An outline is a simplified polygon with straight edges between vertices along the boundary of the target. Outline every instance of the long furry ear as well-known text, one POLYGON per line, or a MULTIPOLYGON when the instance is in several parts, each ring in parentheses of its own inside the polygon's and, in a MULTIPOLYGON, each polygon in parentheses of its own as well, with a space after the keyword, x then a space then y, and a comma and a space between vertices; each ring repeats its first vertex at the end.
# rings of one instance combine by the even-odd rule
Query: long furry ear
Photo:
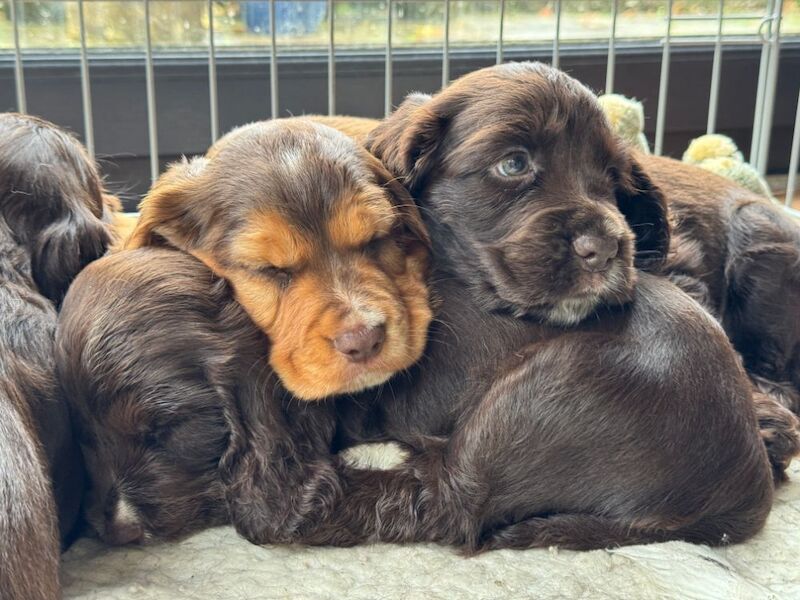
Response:
POLYGON ((101 181, 96 166, 79 142, 71 135, 53 124, 34 117, 3 113, 0 117, 0 216, 11 230, 17 243, 28 251, 31 261, 32 276, 40 292, 58 305, 72 280, 85 265, 103 255, 112 239, 107 226, 102 220, 101 181))
POLYGON ((33 277, 40 292, 59 306, 71 282, 86 265, 104 255, 111 242, 111 234, 107 225, 87 211, 73 211, 43 229, 33 240, 31 252, 33 277))
POLYGON ((367 154, 368 163, 378 182, 387 192, 394 207, 398 209, 405 227, 413 237, 424 245, 426 249, 431 250, 431 242, 429 234, 418 209, 407 189, 384 167, 382 163, 373 156, 367 154))
POLYGON ((149 246, 169 246, 186 251, 195 246, 203 232, 203 221, 197 213, 199 207, 202 203, 201 195, 203 191, 202 181, 208 162, 205 157, 197 157, 190 160, 186 159, 172 165, 156 182, 139 206, 140 214, 137 224, 124 243, 124 249, 133 249, 149 246))
MULTIPOLYGON (((270 396, 269 390, 275 390, 278 386, 276 376, 269 370, 256 366, 243 372, 256 372, 255 376, 240 382, 235 405, 223 408, 229 432, 228 445, 219 462, 218 473, 223 484, 231 523, 240 535, 257 544, 275 542, 274 533, 285 524, 274 521, 275 514, 287 514, 275 508, 285 499, 285 491, 275 487, 276 480, 289 485, 295 482, 285 481, 283 475, 290 467, 282 461, 274 461, 276 453, 286 458, 295 454, 290 440, 284 440, 280 432, 286 430, 287 425, 282 419, 278 400, 270 396), (278 447, 282 443, 289 444, 284 447, 278 447)), ((255 365, 266 365, 267 356, 256 358, 255 365)), ((250 364, 247 359, 242 364, 250 364)))
POLYGON ((419 190, 436 161, 437 150, 447 124, 451 116, 446 109, 450 104, 440 100, 441 96, 434 98, 426 94, 414 93, 409 95, 393 114, 388 117, 369 134, 366 141, 366 147, 374 156, 378 157, 389 170, 400 179, 407 189, 413 194, 419 190))
POLYGON ((669 247, 671 235, 667 203, 662 193, 645 172, 639 163, 630 154, 626 159, 626 165, 618 176, 616 195, 618 208, 625 217, 636 237, 636 251, 635 266, 646 271, 658 271, 665 260, 669 247))

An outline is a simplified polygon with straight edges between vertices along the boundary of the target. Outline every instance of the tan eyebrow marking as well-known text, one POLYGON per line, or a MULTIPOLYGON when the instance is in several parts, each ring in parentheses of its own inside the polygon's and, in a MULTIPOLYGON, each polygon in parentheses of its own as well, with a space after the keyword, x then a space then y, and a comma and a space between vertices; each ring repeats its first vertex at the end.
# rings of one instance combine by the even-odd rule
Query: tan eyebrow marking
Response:
POLYGON ((297 228, 293 227, 284 217, 276 213, 263 213, 251 217, 245 230, 239 234, 233 247, 234 258, 237 262, 257 266, 268 264, 280 269, 295 267, 309 260, 312 254, 312 245, 297 228))
POLYGON ((336 209, 328 221, 327 226, 328 234, 334 246, 343 249, 357 248, 367 243, 373 238, 387 235, 395 224, 397 219, 397 212, 383 194, 356 193, 348 199, 338 203, 336 209))

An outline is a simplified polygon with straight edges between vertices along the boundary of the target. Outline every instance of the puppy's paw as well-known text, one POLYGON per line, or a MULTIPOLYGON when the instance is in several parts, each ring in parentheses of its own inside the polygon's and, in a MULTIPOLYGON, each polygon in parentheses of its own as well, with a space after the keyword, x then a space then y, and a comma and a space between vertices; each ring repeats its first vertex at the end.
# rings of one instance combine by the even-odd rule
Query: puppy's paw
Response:
POLYGON ((785 481, 787 477, 785 472, 794 457, 800 454, 800 420, 788 409, 781 404, 780 400, 769 394, 754 390, 753 396, 761 437, 765 445, 770 462, 773 468, 776 484, 785 481))
POLYGON ((400 466, 409 458, 410 454, 403 446, 394 442, 365 444, 348 448, 340 453, 340 456, 348 466, 358 469, 383 470, 389 470, 400 466))

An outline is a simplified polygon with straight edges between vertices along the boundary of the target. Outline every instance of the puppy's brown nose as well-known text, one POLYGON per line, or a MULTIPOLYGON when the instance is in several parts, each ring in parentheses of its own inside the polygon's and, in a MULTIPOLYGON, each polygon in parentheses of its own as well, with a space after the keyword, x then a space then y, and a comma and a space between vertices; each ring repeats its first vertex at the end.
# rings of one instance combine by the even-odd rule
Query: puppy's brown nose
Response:
POLYGON ((617 240, 613 238, 588 235, 581 235, 573 241, 573 248, 576 255, 582 259, 581 266, 588 271, 597 272, 607 270, 612 259, 617 256, 619 246, 617 240))
POLYGON ((381 325, 374 327, 360 326, 346 331, 338 335, 333 341, 334 347, 350 361, 357 363, 364 362, 378 354, 382 347, 385 337, 385 327, 381 325))

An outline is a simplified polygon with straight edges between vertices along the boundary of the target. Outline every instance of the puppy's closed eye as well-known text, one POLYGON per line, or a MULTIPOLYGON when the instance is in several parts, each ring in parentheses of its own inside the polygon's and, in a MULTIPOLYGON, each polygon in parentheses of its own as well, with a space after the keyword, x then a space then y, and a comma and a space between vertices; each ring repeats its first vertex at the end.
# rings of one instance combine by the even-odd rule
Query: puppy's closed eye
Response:
POLYGON ((287 268, 281 268, 269 265, 266 265, 255 269, 258 274, 265 277, 276 284, 283 289, 287 287, 291 284, 295 271, 287 268))

